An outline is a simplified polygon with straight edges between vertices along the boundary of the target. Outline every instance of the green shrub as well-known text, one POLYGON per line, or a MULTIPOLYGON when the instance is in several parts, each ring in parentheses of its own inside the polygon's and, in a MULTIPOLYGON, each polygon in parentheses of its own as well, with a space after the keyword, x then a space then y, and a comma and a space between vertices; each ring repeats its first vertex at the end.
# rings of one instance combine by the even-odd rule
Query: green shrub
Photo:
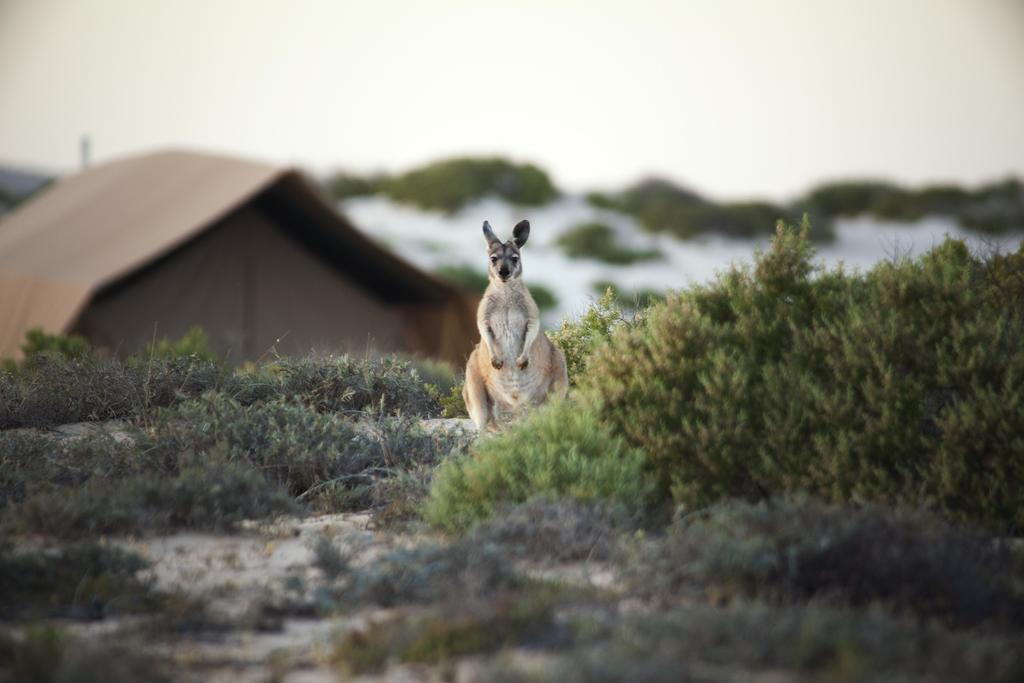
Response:
POLYGON ((453 213, 473 201, 488 196, 496 196, 515 204, 531 206, 543 205, 555 198, 558 192, 544 171, 530 164, 516 164, 500 158, 456 158, 433 163, 386 180, 382 184, 382 191, 396 201, 411 203, 423 208, 453 213))
POLYGON ((757 504, 734 501, 713 506, 674 525, 663 539, 651 544, 635 559, 630 578, 634 590, 658 600, 691 600, 694 587, 719 599, 743 597, 779 602, 825 601, 842 606, 864 606, 879 602, 894 612, 941 618, 961 628, 990 620, 1021 622, 1024 595, 1016 595, 1010 584, 1013 568, 1011 555, 988 538, 949 526, 930 516, 891 511, 880 507, 831 507, 805 500, 795 502, 778 499, 757 504))
POLYGON ((812 251, 802 232, 781 228, 769 251, 757 257, 754 269, 733 269, 711 285, 694 287, 649 310, 642 325, 624 329, 593 355, 584 384, 610 430, 647 454, 663 492, 671 491, 676 502, 696 508, 727 496, 759 497, 804 489, 831 501, 870 500, 893 504, 934 505, 954 516, 1010 530, 1024 528, 1024 503, 1013 486, 1024 474, 1024 307, 998 295, 997 282, 1005 282, 1007 266, 973 257, 962 243, 951 239, 916 261, 900 260, 883 263, 864 275, 824 271, 812 264, 812 251))
POLYGON ((180 339, 174 340, 165 337, 156 341, 147 348, 143 358, 156 358, 168 360, 183 359, 188 359, 211 362, 218 359, 209 347, 209 340, 205 331, 200 326, 192 326, 180 339))
POLYGON ((497 508, 543 496, 559 496, 581 501, 610 501, 638 514, 647 503, 648 485, 643 469, 643 456, 609 434, 588 410, 564 399, 537 410, 503 433, 478 440, 469 456, 445 460, 436 474, 425 510, 425 518, 436 526, 453 531, 467 528, 477 521, 489 518, 497 508))
POLYGON ((654 249, 634 249, 619 243, 613 230, 602 222, 589 222, 576 225, 561 235, 557 242, 571 258, 588 258, 619 265, 626 265, 638 262, 663 258, 663 253, 654 249))
MULTIPOLYGON (((23 364, 29 367, 35 365, 38 359, 55 356, 81 361, 89 359, 93 354, 93 349, 87 338, 74 334, 48 334, 40 328, 33 328, 26 333, 26 342, 21 346, 24 358, 23 364)), ((206 361, 217 360, 215 355, 209 348, 208 336, 200 326, 193 326, 180 339, 174 340, 165 337, 156 341, 137 355, 137 359, 157 358, 167 360, 188 359, 206 361)), ((10 361, 6 367, 12 371, 17 370, 17 365, 10 361)))
POLYGON ((609 287, 603 292, 602 296, 591 304, 581 317, 577 319, 564 318, 559 329, 547 333, 550 339, 564 354, 570 383, 574 385, 586 368, 589 358, 595 349, 609 340, 614 329, 626 322, 618 302, 613 288, 609 287))
POLYGON ((442 396, 441 401, 443 409, 443 417, 448 418, 469 418, 468 411, 462 395, 464 384, 460 384, 453 386, 447 395, 442 396))
POLYGON ((40 355, 55 354, 73 359, 79 359, 84 358, 92 353, 91 345, 84 337, 77 335, 53 334, 47 333, 40 328, 33 328, 26 333, 26 340, 21 349, 25 359, 28 363, 40 355))

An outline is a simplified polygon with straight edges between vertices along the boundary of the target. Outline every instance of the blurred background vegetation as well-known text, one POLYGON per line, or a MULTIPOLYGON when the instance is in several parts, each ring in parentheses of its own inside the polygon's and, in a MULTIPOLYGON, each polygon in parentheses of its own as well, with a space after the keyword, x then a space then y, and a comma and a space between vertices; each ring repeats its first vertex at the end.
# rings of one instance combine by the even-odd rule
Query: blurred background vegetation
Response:
MULTIPOLYGON (((822 183, 784 205, 755 199, 742 202, 719 202, 663 178, 647 178, 619 191, 585 193, 587 201, 593 206, 633 216, 645 230, 686 239, 711 233, 740 238, 773 235, 776 222, 797 223, 805 212, 812 218, 811 240, 828 241, 835 237, 831 225, 836 218, 867 216, 898 223, 915 221, 928 216, 949 216, 965 229, 994 235, 1024 229, 1024 186, 1017 178, 1008 178, 971 188, 938 184, 910 189, 893 183, 866 179, 822 183)), ((324 189, 338 201, 361 196, 381 195, 425 209, 453 213, 478 200, 493 196, 522 207, 546 205, 561 195, 547 173, 535 165, 498 158, 459 158, 438 161, 395 176, 379 175, 361 176, 339 171, 324 178, 324 189)), ((595 223, 577 226, 561 244, 571 256, 582 256, 622 264, 656 257, 648 252, 631 252, 615 246, 612 234, 595 223)))

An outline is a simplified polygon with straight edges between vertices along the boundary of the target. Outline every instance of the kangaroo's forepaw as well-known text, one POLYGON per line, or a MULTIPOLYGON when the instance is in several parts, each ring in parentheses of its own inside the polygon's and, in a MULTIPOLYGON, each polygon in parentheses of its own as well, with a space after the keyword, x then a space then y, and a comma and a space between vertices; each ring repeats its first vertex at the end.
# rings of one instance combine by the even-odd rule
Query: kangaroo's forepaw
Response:
POLYGON ((491 361, 492 367, 499 370, 503 368, 504 364, 503 360, 493 357, 492 356, 491 361))
POLYGON ((516 363, 517 367, 521 370, 524 370, 529 364, 529 360, 527 356, 522 355, 517 358, 516 363))

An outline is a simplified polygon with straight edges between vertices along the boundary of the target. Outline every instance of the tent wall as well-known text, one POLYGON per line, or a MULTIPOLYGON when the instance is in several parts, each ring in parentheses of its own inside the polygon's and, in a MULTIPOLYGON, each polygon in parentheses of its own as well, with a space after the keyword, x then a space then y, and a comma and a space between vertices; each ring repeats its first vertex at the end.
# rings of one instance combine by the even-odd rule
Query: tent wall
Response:
POLYGON ((177 251, 96 296, 72 328, 97 344, 125 355, 145 347, 155 337, 179 337, 195 324, 205 328, 214 349, 234 362, 257 359, 273 348, 283 355, 304 353, 314 349, 355 352, 427 349, 405 348, 406 312, 379 299, 295 241, 251 204, 235 212, 204 234, 177 251))

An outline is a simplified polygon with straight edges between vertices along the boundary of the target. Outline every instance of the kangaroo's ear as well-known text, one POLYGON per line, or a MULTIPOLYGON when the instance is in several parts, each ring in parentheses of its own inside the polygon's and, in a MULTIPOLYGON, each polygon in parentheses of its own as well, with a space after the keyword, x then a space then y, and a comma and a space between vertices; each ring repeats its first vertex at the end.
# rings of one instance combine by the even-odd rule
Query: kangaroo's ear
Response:
POLYGON ((491 227, 488 221, 485 220, 483 223, 483 233, 489 245, 496 243, 501 245, 501 240, 496 236, 491 227))
POLYGON ((528 220, 521 220, 514 228, 513 233, 516 246, 522 248, 527 241, 530 231, 530 224, 528 220))

